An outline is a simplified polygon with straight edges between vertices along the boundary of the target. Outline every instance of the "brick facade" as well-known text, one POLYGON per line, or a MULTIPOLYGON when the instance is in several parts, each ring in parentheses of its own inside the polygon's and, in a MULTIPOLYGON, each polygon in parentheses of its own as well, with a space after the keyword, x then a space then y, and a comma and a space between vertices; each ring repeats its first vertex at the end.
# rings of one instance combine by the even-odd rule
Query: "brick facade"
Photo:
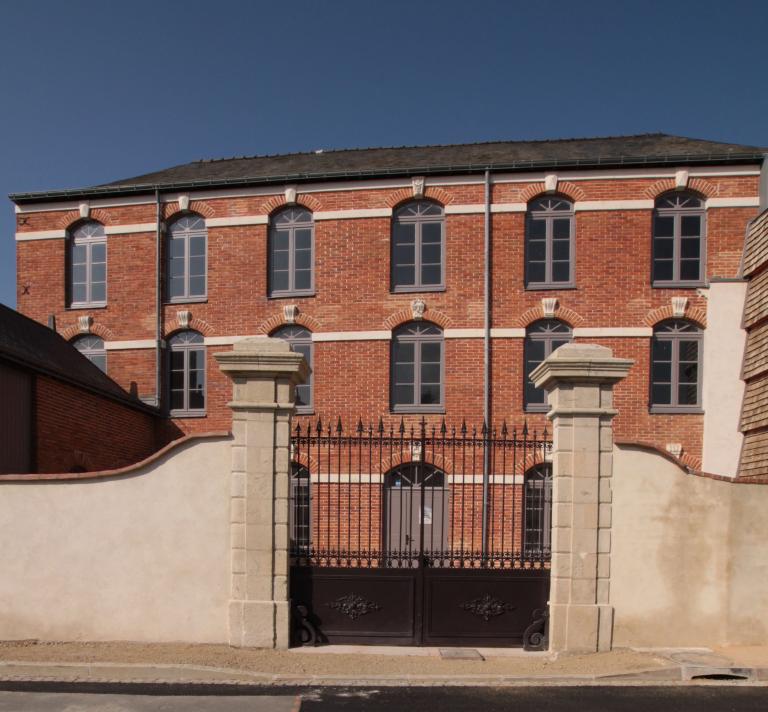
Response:
MULTIPOLYGON (((390 217, 350 217, 315 221, 315 296, 280 299, 267 298, 267 224, 208 226, 208 300, 162 306, 163 333, 167 338, 177 326, 177 311, 190 310, 194 325, 208 338, 254 335, 283 324, 283 306, 297 304, 300 319, 313 333, 387 331, 409 319, 412 299, 423 299, 427 306, 424 317, 451 329, 483 329, 483 186, 474 175, 466 180, 427 178, 426 196, 449 208, 445 217, 445 291, 396 293, 390 292, 390 217)), ((688 297, 687 316, 706 326, 707 290, 651 287, 651 207, 594 209, 594 201, 647 201, 674 186, 674 171, 660 169, 657 174, 637 178, 631 170, 571 178, 563 171, 557 191, 578 202, 575 217, 575 289, 527 290, 524 285, 524 212, 492 213, 492 329, 519 329, 540 317, 542 297, 558 299, 557 317, 577 328, 645 328, 668 316, 671 296, 688 297)), ((54 313, 60 332, 75 327, 78 316, 87 314, 117 341, 155 339, 155 232, 149 231, 108 236, 108 307, 97 309, 67 309, 65 299, 65 239, 36 239, 17 243, 18 310, 43 323, 54 313)), ((389 340, 327 340, 314 343, 314 416, 367 420, 389 415, 389 340)), ((648 408, 650 339, 646 336, 578 337, 574 340, 608 345, 616 355, 636 361, 628 378, 616 388, 616 437, 657 444, 678 443, 693 466, 701 458, 703 415, 652 415, 648 408)), ((476 336, 445 339, 445 419, 450 422, 481 423, 483 413, 482 381, 483 339, 476 336)), ((335 183, 299 188, 297 202, 316 213, 390 208, 414 197, 408 179, 395 186, 335 183)), ((707 208, 707 277, 738 277, 746 223, 757 213, 756 207, 722 206, 722 201, 707 208)), ((520 424, 523 420, 523 339, 518 336, 491 339, 492 420, 520 424)), ((233 191, 230 197, 191 196, 190 208, 207 218, 266 217, 285 203, 282 187, 233 191)), ((207 417, 176 420, 171 426, 185 433, 229 429, 231 384, 219 370, 211 355, 230 346, 207 346, 207 417)), ((128 390, 133 382, 141 397, 155 394, 155 350, 151 348, 108 350, 108 373, 128 390)), ((690 186, 706 198, 757 199, 758 174, 741 169, 691 177, 690 186)), ((154 223, 155 207, 151 195, 119 201, 104 199, 96 217, 109 227, 154 223)), ((68 229, 80 216, 71 207, 47 203, 44 210, 19 213, 17 233, 68 229)), ((514 181, 492 183, 492 205, 523 204, 545 190, 541 179, 514 174, 514 181)), ((178 202, 170 197, 162 209, 166 220, 178 213, 178 202)), ((527 414, 529 424, 542 429, 546 420, 543 414, 527 414)), ((444 416, 426 415, 428 423, 444 416)))

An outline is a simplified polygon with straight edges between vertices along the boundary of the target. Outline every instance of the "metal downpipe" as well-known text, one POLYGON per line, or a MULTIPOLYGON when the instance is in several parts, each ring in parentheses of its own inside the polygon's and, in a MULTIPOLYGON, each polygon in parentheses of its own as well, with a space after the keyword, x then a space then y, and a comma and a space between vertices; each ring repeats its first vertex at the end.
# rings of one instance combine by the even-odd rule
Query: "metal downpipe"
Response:
POLYGON ((488 543, 488 524, 490 460, 489 446, 491 437, 490 406, 490 300, 491 252, 490 235, 491 231, 490 180, 490 170, 486 168, 484 176, 484 321, 483 344, 483 418, 485 431, 483 435, 484 441, 483 453, 482 518, 482 537, 481 544, 483 557, 487 553, 488 543))

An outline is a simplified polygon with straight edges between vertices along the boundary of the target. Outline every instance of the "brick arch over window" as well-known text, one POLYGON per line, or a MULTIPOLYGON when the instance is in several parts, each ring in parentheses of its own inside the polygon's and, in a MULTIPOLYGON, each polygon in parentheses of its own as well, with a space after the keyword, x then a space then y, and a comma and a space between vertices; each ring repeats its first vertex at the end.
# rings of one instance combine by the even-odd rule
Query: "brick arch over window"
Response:
MULTIPOLYGON (((259 325, 256 332, 258 334, 268 335, 277 328, 282 326, 289 325, 281 311, 274 314, 259 325)), ((305 327, 314 333, 322 330, 322 325, 316 318, 301 312, 296 315, 294 323, 305 327)))
POLYGON ((423 459, 415 457, 410 447, 404 447, 402 450, 394 452, 389 456, 382 460, 380 468, 381 474, 385 475, 401 465, 417 462, 441 470, 448 478, 452 477, 451 472, 453 472, 453 463, 450 457, 437 453, 430 454, 430 457, 423 459))
POLYGON ((75 324, 65 328, 58 333, 67 341, 80 336, 84 336, 89 334, 97 336, 101 338, 106 342, 114 339, 114 333, 108 328, 100 324, 95 323, 90 325, 90 328, 88 332, 84 332, 80 330, 79 325, 75 324))
MULTIPOLYGON (((573 201, 586 200, 586 193, 579 186, 572 182, 563 181, 559 181, 554 195, 560 195, 573 201)), ((520 193, 520 202, 528 202, 540 196, 551 194, 546 191, 545 183, 541 182, 530 185, 520 193)))
POLYGON ((678 190, 699 193, 702 198, 715 197, 718 193, 718 189, 716 185, 710 181, 700 178, 692 178, 688 181, 688 185, 682 189, 677 186, 674 178, 668 178, 659 180, 650 185, 644 192, 647 198, 655 199, 665 193, 678 190))
MULTIPOLYGON (((316 458, 312 455, 305 452, 298 453, 294 453, 291 458, 291 464, 294 464, 305 467, 309 472, 310 476, 314 473, 319 473, 320 471, 316 458)), ((302 428, 303 433, 307 431, 302 428)))
MULTIPOLYGON (((289 205, 284 194, 280 194, 271 197, 263 203, 259 209, 259 214, 263 214, 270 215, 277 210, 281 208, 289 205)), ((301 193, 297 195, 296 201, 293 205, 303 207, 313 212, 322 211, 322 203, 313 195, 301 193)))
POLYGON ((93 221, 101 223, 105 225, 112 223, 110 212, 100 209, 91 209, 87 218, 83 218, 78 210, 69 211, 62 216, 60 220, 60 227, 67 230, 73 229, 78 223, 86 221, 93 221))
MULTIPOLYGON (((392 193, 387 197, 386 202, 387 206, 394 209, 407 202, 422 199, 415 196, 411 187, 397 190, 392 193)), ((442 205, 450 204, 453 200, 452 194, 442 188, 429 186, 425 190, 422 198, 440 203, 442 205)))
POLYGON ((177 218, 190 213, 197 213, 205 218, 213 218, 216 214, 215 210, 209 203, 202 201, 190 201, 188 210, 179 210, 177 202, 164 203, 162 211, 162 216, 163 220, 169 223, 177 218))
POLYGON ((562 306, 558 303, 553 316, 545 316, 542 306, 538 305, 525 311, 513 322, 513 326, 524 328, 537 321, 543 319, 553 318, 564 322, 573 328, 579 326, 584 322, 584 318, 579 314, 573 310, 562 306))
POLYGON ((706 312, 702 309, 698 307, 687 307, 682 316, 674 316, 672 305, 666 305, 649 311, 643 322, 648 326, 654 327, 661 322, 669 319, 678 318, 683 318, 694 323, 701 328, 706 328, 707 321, 706 312))
MULTIPOLYGON (((398 326, 405 323, 414 321, 413 312, 410 305, 393 313, 386 318, 383 323, 384 328, 388 330, 393 330, 398 326)), ((452 321, 447 315, 440 311, 427 307, 424 314, 423 321, 432 322, 444 329, 451 327, 452 321)))
POLYGON ((196 331, 206 336, 210 336, 214 334, 213 329, 207 321, 194 317, 189 322, 188 326, 184 327, 179 325, 178 319, 174 318, 166 320, 163 326, 163 338, 170 338, 175 332, 182 331, 196 331))

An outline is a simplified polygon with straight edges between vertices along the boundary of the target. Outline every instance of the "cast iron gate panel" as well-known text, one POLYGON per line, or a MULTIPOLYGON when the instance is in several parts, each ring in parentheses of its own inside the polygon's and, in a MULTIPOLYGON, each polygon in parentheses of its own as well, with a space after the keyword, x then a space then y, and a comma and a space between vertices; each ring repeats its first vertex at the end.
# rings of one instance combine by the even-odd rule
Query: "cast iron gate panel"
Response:
POLYGON ((478 430, 428 427, 423 420, 414 427, 364 428, 361 422, 354 434, 346 435, 339 420, 335 428, 297 429, 292 439, 293 474, 291 492, 291 593, 295 643, 336 643, 466 645, 543 647, 549 586, 551 481, 545 455, 549 449, 546 430, 540 438, 526 430, 478 430))

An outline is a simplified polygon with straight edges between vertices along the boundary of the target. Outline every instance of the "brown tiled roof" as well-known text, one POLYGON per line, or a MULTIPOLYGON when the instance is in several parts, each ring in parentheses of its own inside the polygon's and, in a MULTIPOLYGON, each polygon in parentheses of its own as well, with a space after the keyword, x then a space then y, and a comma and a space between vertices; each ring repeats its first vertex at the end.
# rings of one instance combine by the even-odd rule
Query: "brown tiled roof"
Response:
POLYGON ((328 150, 280 155, 269 155, 197 161, 89 188, 11 195, 11 199, 20 202, 56 197, 145 191, 157 188, 269 183, 318 179, 338 179, 398 175, 441 174, 479 172, 487 169, 512 170, 651 165, 668 163, 689 164, 711 164, 761 161, 764 148, 703 140, 658 133, 639 135, 530 141, 505 141, 469 144, 328 150))

